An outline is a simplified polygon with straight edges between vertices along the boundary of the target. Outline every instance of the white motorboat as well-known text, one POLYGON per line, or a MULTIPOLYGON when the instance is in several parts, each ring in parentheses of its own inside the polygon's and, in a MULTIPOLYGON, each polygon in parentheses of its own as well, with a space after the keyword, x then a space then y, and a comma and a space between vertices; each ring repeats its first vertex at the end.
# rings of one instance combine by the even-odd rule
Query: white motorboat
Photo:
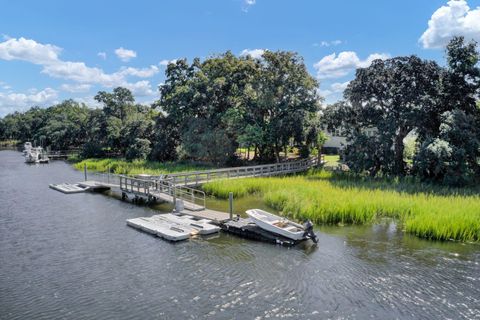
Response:
POLYGON ((42 147, 34 147, 36 148, 31 148, 31 149, 25 156, 25 162, 28 163, 48 163, 49 159, 46 153, 43 149, 42 147))
POLYGON ((262 229, 267 231, 296 241, 305 240, 310 238, 315 242, 317 242, 317 238, 313 232, 313 226, 309 220, 305 225, 299 224, 282 217, 273 214, 260 209, 251 209, 246 211, 252 222, 262 229))
POLYGON ((31 142, 25 142, 24 146, 23 153, 24 156, 28 154, 31 150, 32 149, 32 145, 31 142))

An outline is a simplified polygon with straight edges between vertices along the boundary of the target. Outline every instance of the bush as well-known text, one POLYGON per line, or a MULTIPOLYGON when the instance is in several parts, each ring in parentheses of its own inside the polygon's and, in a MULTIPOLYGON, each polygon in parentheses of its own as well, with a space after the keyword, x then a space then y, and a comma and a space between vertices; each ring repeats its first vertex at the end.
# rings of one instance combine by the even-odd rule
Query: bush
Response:
POLYGON ((101 158, 105 156, 105 153, 101 145, 101 144, 94 142, 88 142, 84 144, 84 145, 81 152, 81 157, 84 158, 101 158))
POLYGON ((151 151, 150 142, 148 139, 144 139, 136 138, 134 144, 129 146, 126 152, 126 159, 128 160, 139 159, 144 160, 147 158, 151 151))

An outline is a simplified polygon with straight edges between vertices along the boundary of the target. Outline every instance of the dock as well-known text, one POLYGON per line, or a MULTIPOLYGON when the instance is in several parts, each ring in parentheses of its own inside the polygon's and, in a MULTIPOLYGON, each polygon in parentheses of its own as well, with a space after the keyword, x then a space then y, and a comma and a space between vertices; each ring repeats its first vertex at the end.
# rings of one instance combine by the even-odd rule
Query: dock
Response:
POLYGON ((129 219, 126 220, 128 226, 152 234, 170 241, 181 241, 197 235, 208 235, 216 233, 220 231, 220 228, 210 223, 210 221, 205 219, 199 220, 195 220, 189 216, 179 216, 171 214, 160 214, 149 217, 144 217, 129 219))
MULTIPOLYGON (((193 187, 209 182, 217 180, 233 179, 290 174, 307 170, 318 165, 317 157, 301 160, 265 165, 190 172, 157 176, 139 175, 135 177, 124 175, 119 175, 107 173, 94 173, 91 178, 87 180, 87 171, 84 167, 85 181, 72 184, 65 183, 56 185, 52 183, 51 188, 67 194, 89 191, 103 191, 112 189, 121 193, 123 200, 130 199, 135 202, 153 203, 159 201, 173 204, 175 208, 175 214, 185 217, 190 217, 198 221, 208 221, 212 224, 220 227, 223 231, 235 234, 247 238, 287 246, 293 246, 298 242, 265 231, 249 221, 238 217, 234 218, 228 213, 206 208, 206 196, 204 192, 193 187)), ((127 220, 128 225, 173 241, 187 239, 192 231, 191 226, 178 227, 174 222, 170 221, 171 227, 167 226, 165 221, 148 218, 137 218, 127 220)))

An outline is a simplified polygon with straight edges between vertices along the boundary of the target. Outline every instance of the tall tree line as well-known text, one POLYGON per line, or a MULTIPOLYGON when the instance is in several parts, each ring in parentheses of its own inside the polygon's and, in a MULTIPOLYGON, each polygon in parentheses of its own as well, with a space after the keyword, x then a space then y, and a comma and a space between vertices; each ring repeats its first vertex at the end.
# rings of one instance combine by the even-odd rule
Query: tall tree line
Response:
POLYGON ((99 157, 114 153, 130 159, 147 158, 154 160, 172 160, 181 158, 222 163, 236 162, 236 151, 239 146, 253 150, 256 161, 280 161, 280 153, 293 145, 308 150, 313 145, 308 133, 315 131, 312 127, 318 117, 320 98, 317 94, 318 83, 308 72, 301 57, 292 52, 274 52, 266 51, 261 58, 238 57, 229 52, 203 60, 196 58, 190 64, 185 58, 167 66, 165 83, 159 89, 160 99, 150 106, 135 103, 132 93, 127 89, 119 87, 110 92, 100 91, 94 98, 104 106, 100 109, 90 109, 85 105, 69 99, 58 105, 43 109, 35 107, 23 113, 17 112, 0 119, 0 139, 35 140, 56 149, 63 149, 71 147, 82 147, 84 157, 99 157))

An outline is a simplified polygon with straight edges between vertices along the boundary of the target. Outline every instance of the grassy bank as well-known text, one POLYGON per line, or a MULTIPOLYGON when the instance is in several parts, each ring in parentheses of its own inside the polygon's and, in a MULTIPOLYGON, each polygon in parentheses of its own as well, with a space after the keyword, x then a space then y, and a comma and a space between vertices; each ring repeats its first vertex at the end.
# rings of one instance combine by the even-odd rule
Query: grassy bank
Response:
POLYGON ((1 140, 0 143, 0 147, 12 147, 17 145, 21 143, 21 141, 19 140, 1 140))
POLYGON ((347 176, 339 176, 323 171, 318 171, 299 176, 244 179, 212 182, 204 186, 205 191, 218 197, 224 198, 228 197, 228 192, 233 192, 237 198, 255 193, 261 195, 266 204, 298 219, 310 219, 319 224, 361 224, 370 223, 381 217, 393 217, 402 221, 405 231, 423 238, 443 240, 480 241, 480 198, 477 190, 467 189, 450 189, 406 181, 360 179, 347 176))
POLYGON ((110 170, 111 173, 122 174, 142 174, 140 173, 156 175, 174 172, 189 171, 207 169, 212 168, 205 165, 191 163, 173 162, 158 162, 143 160, 128 161, 120 159, 114 159, 110 158, 102 159, 87 159, 76 162, 72 157, 73 166, 79 170, 83 170, 85 163, 89 171, 106 172, 110 170))

